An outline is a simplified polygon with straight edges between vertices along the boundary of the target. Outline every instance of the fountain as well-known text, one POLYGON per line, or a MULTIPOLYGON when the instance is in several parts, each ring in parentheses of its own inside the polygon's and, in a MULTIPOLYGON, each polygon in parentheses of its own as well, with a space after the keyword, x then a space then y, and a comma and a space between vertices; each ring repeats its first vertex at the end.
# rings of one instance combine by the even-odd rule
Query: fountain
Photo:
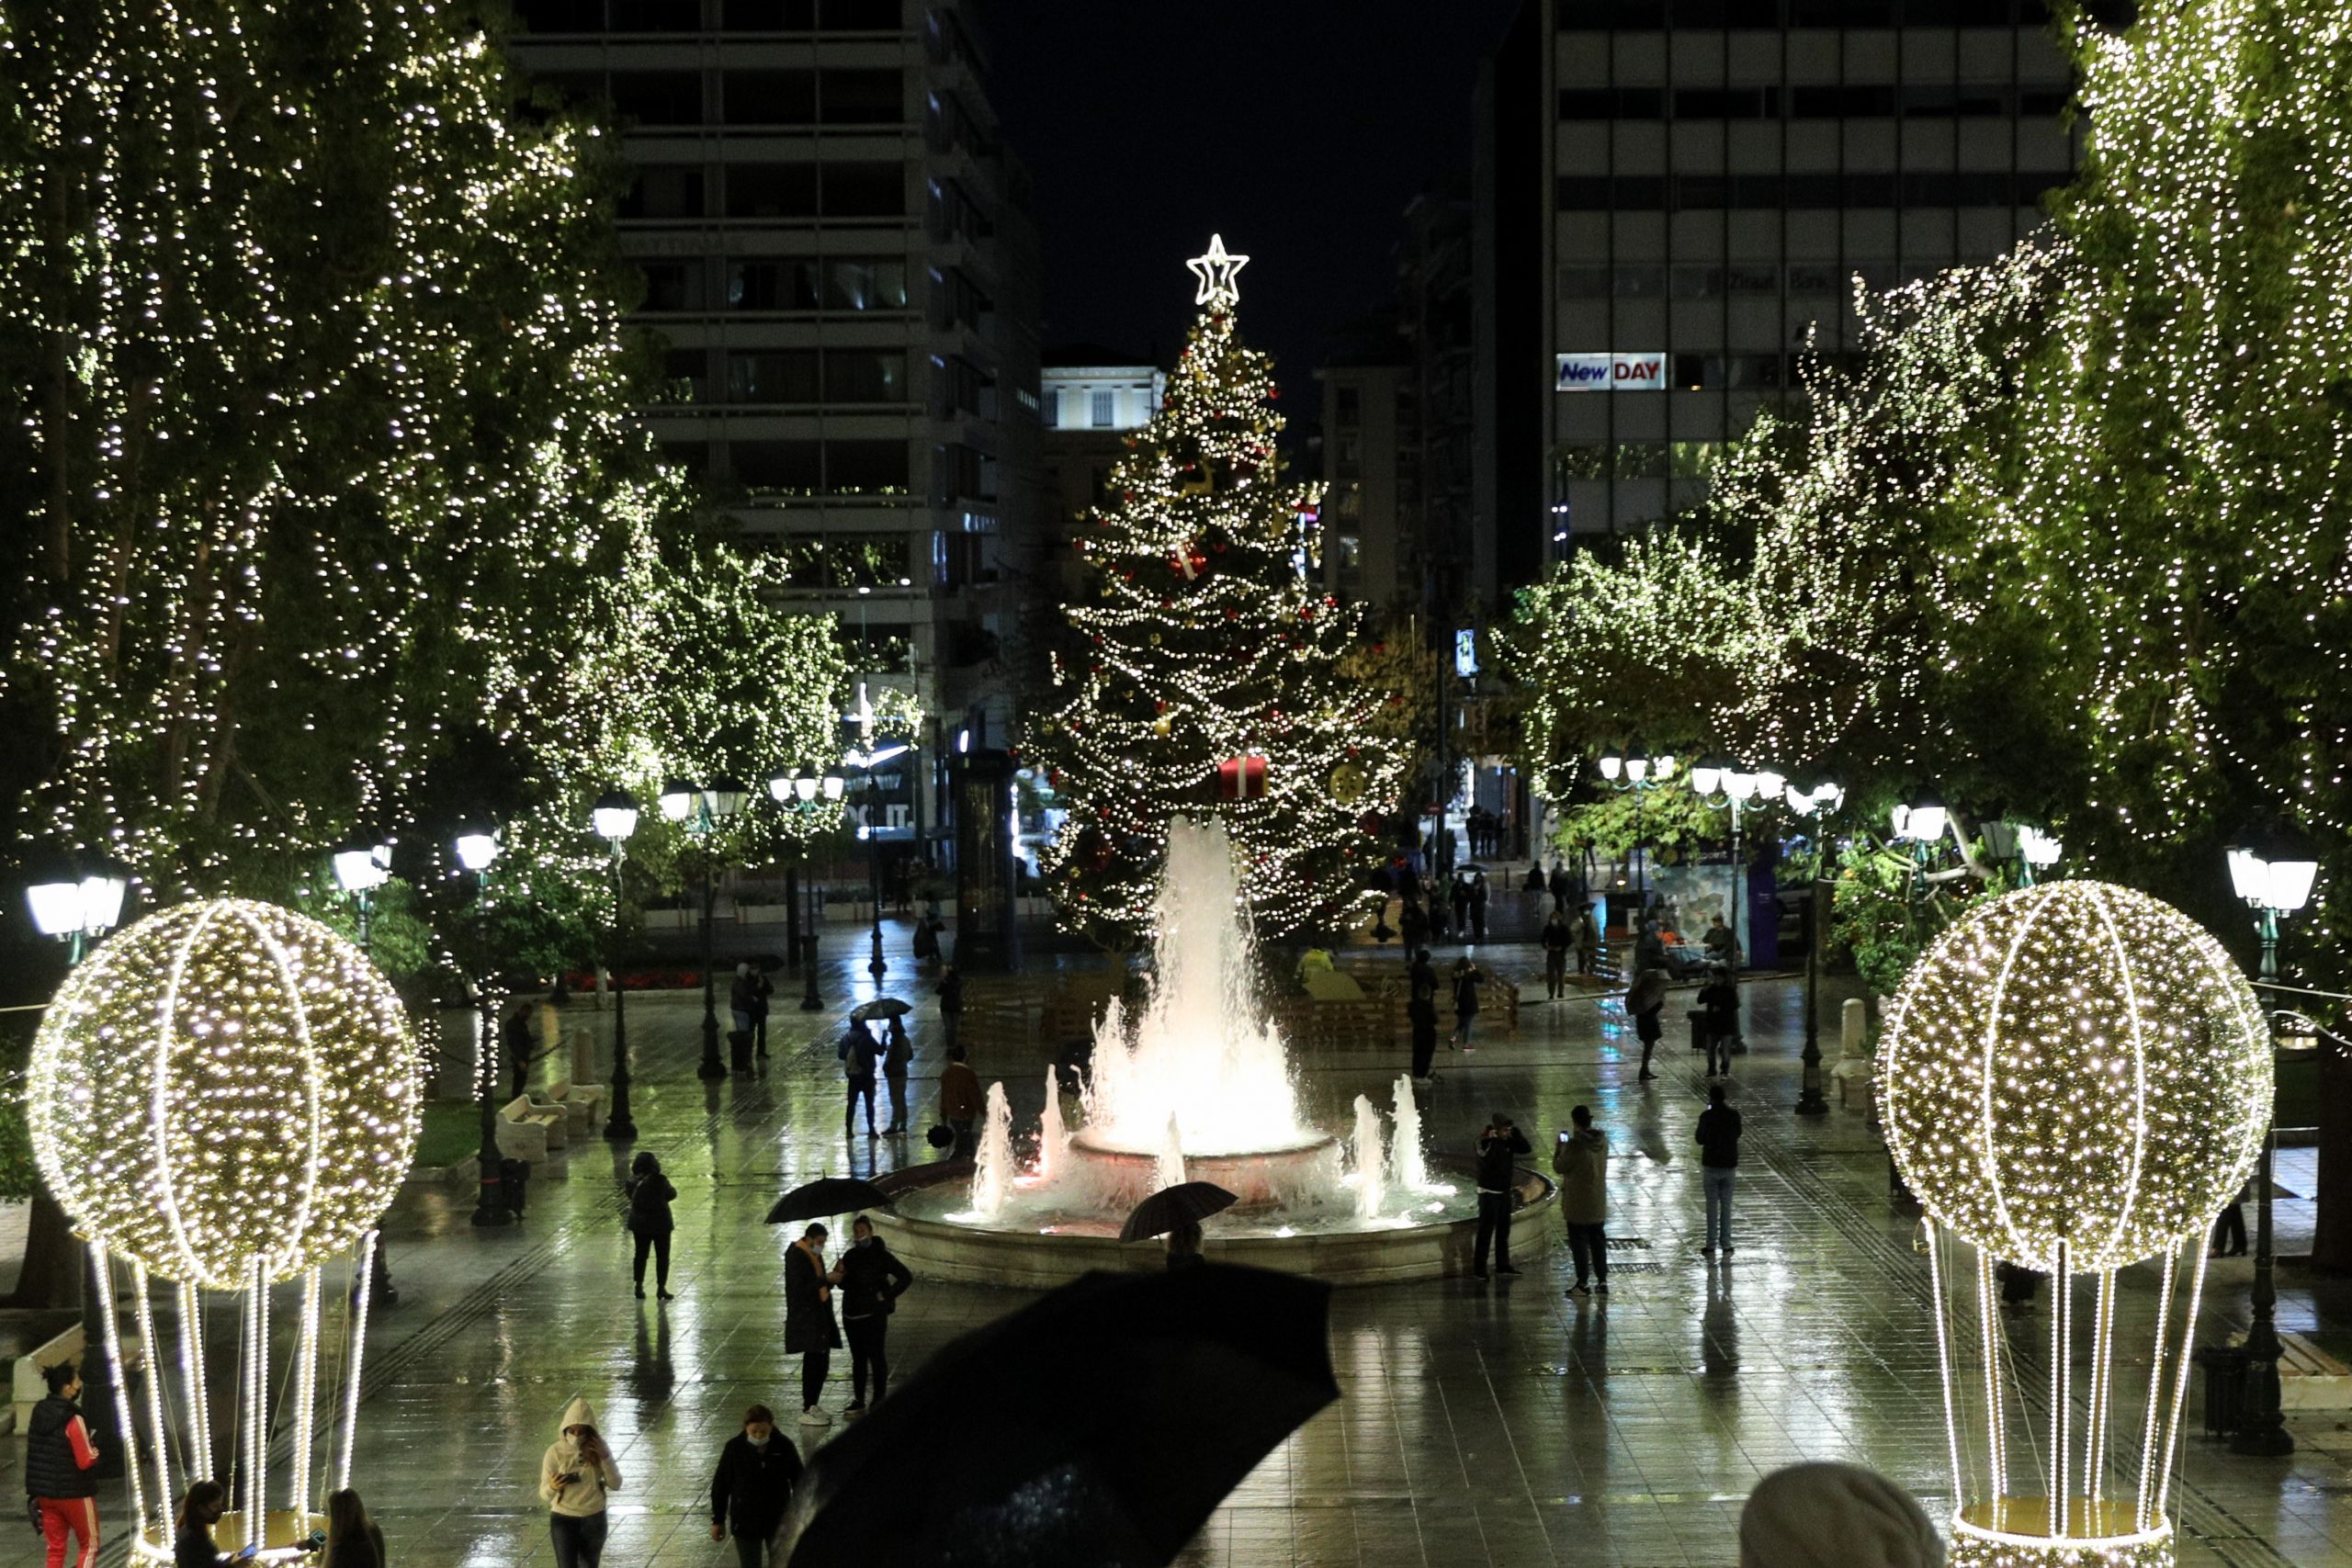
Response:
MULTIPOLYGON (((1057 1283, 1090 1269, 1158 1267, 1159 1249, 1115 1243, 1126 1213, 1149 1193, 1185 1180, 1211 1182, 1236 1194, 1236 1205, 1204 1224, 1210 1256, 1351 1281, 1428 1278, 1465 1269, 1475 1215, 1474 1182, 1432 1177, 1409 1080, 1396 1080, 1393 1132, 1369 1095, 1354 1096, 1351 1137, 1345 1142, 1306 1121, 1282 1035, 1255 1005, 1255 945, 1223 822, 1171 822, 1166 863, 1154 908, 1154 972, 1140 1006, 1112 1002, 1096 1031, 1091 1067, 1081 1093, 1082 1124, 1069 1127, 1050 1070, 1034 1161, 1018 1166, 1004 1085, 993 1082, 969 1179, 961 1164, 920 1167, 879 1179, 894 1202, 874 1218, 909 1265, 940 1277, 1038 1285, 1057 1283)), ((1521 1191, 1544 1202, 1553 1190, 1539 1174, 1521 1171, 1521 1191)))

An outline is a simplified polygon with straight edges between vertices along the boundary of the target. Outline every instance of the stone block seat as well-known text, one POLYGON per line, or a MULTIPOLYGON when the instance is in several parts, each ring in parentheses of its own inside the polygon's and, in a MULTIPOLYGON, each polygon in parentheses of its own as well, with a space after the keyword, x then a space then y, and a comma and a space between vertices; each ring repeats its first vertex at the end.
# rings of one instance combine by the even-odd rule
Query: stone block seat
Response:
POLYGON ((557 1130, 568 1126, 568 1113, 538 1106, 526 1095, 510 1101, 499 1111, 497 1130, 499 1151, 503 1157, 537 1165, 546 1163, 557 1130))

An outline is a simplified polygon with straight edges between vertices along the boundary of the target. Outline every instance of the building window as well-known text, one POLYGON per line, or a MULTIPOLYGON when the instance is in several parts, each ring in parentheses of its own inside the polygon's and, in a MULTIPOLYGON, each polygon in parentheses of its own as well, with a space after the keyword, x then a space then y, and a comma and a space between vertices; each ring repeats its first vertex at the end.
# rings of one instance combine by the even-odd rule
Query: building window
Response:
POLYGON ((623 121, 650 127, 701 125, 703 119, 702 80, 698 72, 616 72, 610 76, 607 95, 616 117, 623 121))
POLYGON ((1335 420, 1340 425, 1351 426, 1358 423, 1360 418, 1360 389, 1353 385, 1342 385, 1335 389, 1335 420))
POLYGON ((1094 428, 1106 429, 1114 426, 1115 419, 1115 393, 1109 390, 1098 390, 1091 394, 1091 423, 1094 428))
POLYGON ((895 69, 828 69, 820 77, 820 121, 831 125, 889 125, 900 123, 905 117, 901 74, 895 69))
POLYGON ((618 216, 623 219, 651 220, 698 218, 704 213, 703 171, 700 165, 678 166, 639 166, 632 185, 620 202, 618 216))
POLYGON ((816 119, 816 73, 806 70, 729 70, 723 74, 724 118, 728 125, 806 126, 816 119))
POLYGON ((1041 396, 1042 422, 1046 428, 1059 428, 1061 423, 1060 417, 1061 394, 1059 389, 1046 389, 1041 396))

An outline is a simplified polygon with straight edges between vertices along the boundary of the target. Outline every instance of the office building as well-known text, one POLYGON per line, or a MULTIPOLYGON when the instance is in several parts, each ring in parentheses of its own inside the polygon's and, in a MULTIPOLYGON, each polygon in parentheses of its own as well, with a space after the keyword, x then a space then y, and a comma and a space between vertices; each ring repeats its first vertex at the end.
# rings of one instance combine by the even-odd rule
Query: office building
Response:
POLYGON ((999 140, 985 89, 987 62, 966 4, 936 0, 516 0, 518 63, 581 101, 608 105, 635 178, 619 209, 622 249, 645 273, 647 294, 637 321, 665 343, 670 398, 647 414, 665 454, 702 478, 741 522, 745 544, 787 561, 797 605, 838 614, 864 680, 911 690, 930 716, 914 764, 897 773, 875 818, 890 840, 931 839, 943 831, 944 759, 959 746, 1003 745, 1014 729, 1013 684, 1005 657, 1039 509, 1037 363, 1038 261, 1021 167, 999 140))
POLYGON ((1478 426, 1476 579, 1488 604, 1586 539, 1634 528, 1694 502, 1723 442, 1747 429, 1759 408, 1802 398, 1795 364, 1809 337, 1832 362, 1858 347, 1850 278, 1880 288, 2000 254, 2040 221, 2041 197, 2072 177, 2075 151, 2062 121, 2071 70, 2041 0, 1528 0, 1480 83, 1476 191, 1478 426))
POLYGON ((1076 548, 1084 517, 1105 498, 1110 469, 1126 453, 1126 439, 1145 426, 1159 409, 1165 389, 1165 373, 1131 353, 1089 344, 1059 346, 1046 351, 1040 375, 1044 514, 1039 532, 1044 565, 1036 600, 1047 618, 1058 621, 1055 607, 1084 597, 1084 560, 1076 548))

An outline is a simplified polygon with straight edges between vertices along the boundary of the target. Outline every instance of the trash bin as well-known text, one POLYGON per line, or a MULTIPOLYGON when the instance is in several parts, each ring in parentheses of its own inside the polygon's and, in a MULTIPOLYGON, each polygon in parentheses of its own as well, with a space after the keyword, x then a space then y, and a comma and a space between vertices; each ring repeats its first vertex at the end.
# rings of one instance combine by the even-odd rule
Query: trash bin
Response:
POLYGON ((2229 1437, 2243 1425, 2249 1359, 2242 1346, 2219 1344, 2199 1348, 2192 1358, 2205 1371, 2205 1427, 2208 1436, 2229 1437))
POLYGON ((1693 1010, 1687 1013, 1690 1030, 1690 1050, 1703 1053, 1709 1049, 1710 1033, 1706 1012, 1702 1010, 1693 1010))

